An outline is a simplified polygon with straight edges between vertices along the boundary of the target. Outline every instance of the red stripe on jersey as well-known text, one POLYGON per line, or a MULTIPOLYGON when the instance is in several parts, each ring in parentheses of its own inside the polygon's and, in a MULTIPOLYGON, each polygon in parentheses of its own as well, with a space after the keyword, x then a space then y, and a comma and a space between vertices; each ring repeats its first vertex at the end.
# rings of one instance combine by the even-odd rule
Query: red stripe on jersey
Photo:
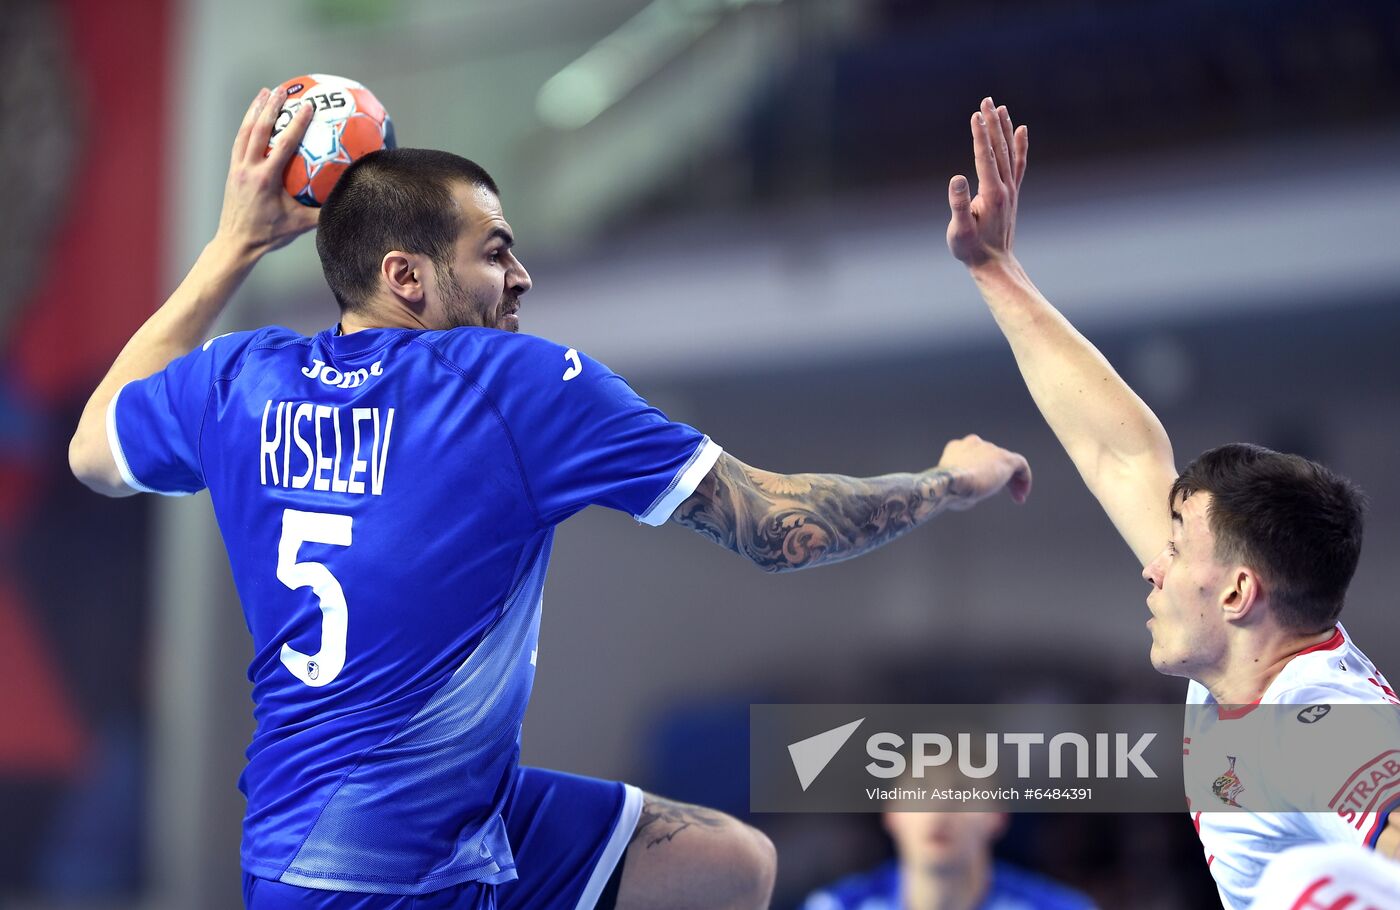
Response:
POLYGON ((1356 899, 1354 895, 1348 894, 1328 904, 1314 899, 1317 892, 1333 881, 1329 875, 1315 881, 1308 886, 1290 908, 1290 910, 1345 910, 1353 904, 1356 899))
POLYGON ((1249 704, 1229 707, 1218 705, 1218 719, 1223 720, 1227 720, 1238 719, 1248 714, 1260 705, 1262 699, 1257 699, 1249 704))
POLYGON ((1334 650, 1346 642, 1340 627, 1336 627, 1331 637, 1323 642, 1313 645, 1298 652, 1293 656, 1295 657, 1321 650, 1334 650))
POLYGON ((1382 814, 1378 813, 1376 818, 1371 827, 1367 832, 1363 839, 1364 844, 1374 847, 1371 841, 1376 834, 1383 821, 1388 817, 1388 814, 1382 814))
POLYGON ((1373 677, 1368 677, 1368 682, 1374 685, 1384 693, 1389 701, 1396 704, 1400 704, 1400 698, 1397 698, 1396 693, 1389 686, 1382 683, 1373 677))
MULTIPOLYGON (((1340 627, 1334 627, 1332 635, 1326 640, 1301 650, 1290 657, 1290 661, 1295 658, 1312 652, 1337 649, 1347 642, 1340 627)), ((1248 704, 1229 707, 1218 706, 1218 718, 1222 720, 1238 719, 1248 714, 1261 704, 1262 697, 1248 704)))

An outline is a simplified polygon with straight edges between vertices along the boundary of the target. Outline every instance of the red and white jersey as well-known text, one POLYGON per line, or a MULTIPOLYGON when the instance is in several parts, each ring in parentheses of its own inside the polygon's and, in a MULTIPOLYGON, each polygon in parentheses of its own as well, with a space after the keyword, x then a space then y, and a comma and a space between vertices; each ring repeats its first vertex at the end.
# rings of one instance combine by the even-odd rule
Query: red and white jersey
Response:
POLYGON ((1223 905, 1230 910, 1244 910, 1256 904, 1258 883, 1266 867, 1284 850, 1310 844, 1335 843, 1373 847, 1392 809, 1400 805, 1400 707, 1358 732, 1356 724, 1326 723, 1327 710, 1299 712, 1296 723, 1263 722, 1252 727, 1245 718, 1259 705, 1400 704, 1388 682, 1338 625, 1331 638, 1292 657, 1254 706, 1221 707, 1205 686, 1192 680, 1187 694, 1187 705, 1217 705, 1216 711, 1188 710, 1183 740, 1183 758, 1188 804, 1223 905), (1296 775, 1283 782, 1277 757, 1301 751, 1324 752, 1335 759, 1336 767, 1320 768, 1300 794, 1296 775), (1330 811, 1277 811, 1289 807, 1329 807, 1330 811), (1234 811, 1199 811, 1205 808, 1234 811))
POLYGON ((1352 845, 1328 844, 1293 848, 1279 855, 1268 867, 1259 881, 1253 910, 1397 910, 1400 906, 1400 863, 1377 855, 1364 848, 1352 845))

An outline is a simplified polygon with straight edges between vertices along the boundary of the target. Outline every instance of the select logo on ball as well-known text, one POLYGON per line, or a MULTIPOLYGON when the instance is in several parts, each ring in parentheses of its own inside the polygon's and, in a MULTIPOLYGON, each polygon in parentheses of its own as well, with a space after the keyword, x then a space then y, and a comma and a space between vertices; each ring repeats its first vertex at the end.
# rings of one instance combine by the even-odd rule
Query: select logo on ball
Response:
POLYGON ((289 161, 284 174, 284 188, 298 201, 309 206, 319 206, 324 202, 340 175, 352 162, 372 152, 395 146, 393 127, 388 114, 375 96, 361 84, 343 77, 322 74, 294 77, 281 85, 288 93, 302 96, 285 103, 275 123, 269 147, 290 124, 295 113, 303 104, 312 104, 314 114, 297 152, 289 161))

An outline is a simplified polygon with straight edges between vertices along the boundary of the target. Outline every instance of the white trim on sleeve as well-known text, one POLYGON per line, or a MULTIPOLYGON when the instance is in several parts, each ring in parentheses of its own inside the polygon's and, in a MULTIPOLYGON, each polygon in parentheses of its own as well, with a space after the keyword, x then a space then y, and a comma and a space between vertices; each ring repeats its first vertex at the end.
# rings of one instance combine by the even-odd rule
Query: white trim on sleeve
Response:
POLYGON ((659 526, 668 521, 677 507, 691 495, 708 473, 723 452, 722 447, 706 436, 689 461, 681 470, 668 488, 644 513, 634 516, 637 521, 652 526, 659 526))
POLYGON ((123 481, 130 489, 140 492, 171 496, 191 495, 183 491, 164 491, 151 488, 141 483, 132 472, 123 450, 116 425, 116 410, 118 398, 126 386, 122 386, 113 396, 107 408, 106 417, 106 428, 110 451, 123 481))
POLYGON ((636 828, 643 804, 643 795, 641 789, 624 783, 625 793, 623 807, 607 843, 588 880, 576 906, 576 910, 593 910, 597 902, 623 855, 636 828))

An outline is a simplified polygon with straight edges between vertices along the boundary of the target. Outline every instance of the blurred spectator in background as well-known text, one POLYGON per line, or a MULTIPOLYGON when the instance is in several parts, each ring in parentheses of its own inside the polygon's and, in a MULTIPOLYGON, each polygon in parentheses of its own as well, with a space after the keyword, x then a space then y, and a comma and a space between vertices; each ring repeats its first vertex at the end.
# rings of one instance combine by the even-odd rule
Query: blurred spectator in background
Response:
MULTIPOLYGON (((932 788, 963 789, 970 781, 955 774, 946 764, 903 775, 893 791, 897 796, 882 815, 883 830, 892 838, 897 856, 872 870, 847 877, 808 896, 801 910, 1089 910, 1095 906, 1089 897, 1043 877, 993 858, 993 844, 1007 832, 1009 818, 996 801, 970 803, 942 800, 944 806, 982 811, 928 811, 939 803, 932 788)), ((985 787, 997 787, 995 780, 983 780, 985 787)))
POLYGON ((883 814, 883 825, 894 841, 897 857, 872 870, 843 879, 810 895, 802 910, 1032 910, 1083 910, 1095 906, 1087 896, 1007 863, 994 860, 991 846, 1006 831, 1008 816, 999 812, 929 812, 889 811, 883 814))

